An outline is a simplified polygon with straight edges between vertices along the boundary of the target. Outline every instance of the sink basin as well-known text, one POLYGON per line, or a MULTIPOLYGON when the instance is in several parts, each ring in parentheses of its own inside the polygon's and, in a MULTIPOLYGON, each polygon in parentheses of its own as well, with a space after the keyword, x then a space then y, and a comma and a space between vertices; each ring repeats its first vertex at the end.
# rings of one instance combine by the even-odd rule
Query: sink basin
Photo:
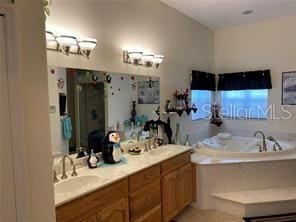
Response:
POLYGON ((57 194, 63 193, 67 193, 87 188, 93 186, 98 183, 99 180, 100 182, 100 177, 96 176, 76 176, 78 177, 71 178, 64 180, 62 180, 54 186, 55 192, 57 194))
POLYGON ((165 148, 160 148, 153 150, 147 153, 150 155, 155 156, 159 156, 166 155, 172 152, 171 149, 165 148))

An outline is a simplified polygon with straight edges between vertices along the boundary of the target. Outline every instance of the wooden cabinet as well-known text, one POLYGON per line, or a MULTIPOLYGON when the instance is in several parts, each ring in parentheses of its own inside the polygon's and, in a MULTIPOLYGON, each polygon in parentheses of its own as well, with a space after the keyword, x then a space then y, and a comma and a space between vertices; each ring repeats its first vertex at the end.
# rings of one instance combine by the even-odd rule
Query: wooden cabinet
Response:
POLYGON ((158 179, 156 182, 138 191, 131 194, 130 195, 130 209, 131 219, 133 220, 138 217, 142 215, 154 207, 160 204, 161 204, 161 189, 160 182, 158 179))
POLYGON ((179 180, 179 184, 178 182, 179 188, 178 194, 179 200, 179 208, 183 209, 184 208, 189 204, 192 202, 193 195, 192 178, 192 166, 190 163, 180 168, 180 170, 178 172, 179 180))
POLYGON ((179 156, 164 163, 162 167, 163 171, 161 171, 165 174, 162 178, 162 214, 164 222, 169 221, 175 217, 178 213, 194 200, 194 194, 193 189, 194 185, 193 178, 193 172, 192 165, 186 156, 191 154, 186 153, 179 156), (174 170, 170 172, 167 166, 171 166, 174 170), (182 165, 182 160, 185 160, 182 165))
POLYGON ((164 219, 171 218, 172 218, 177 214, 179 209, 178 198, 179 193, 178 192, 178 171, 176 170, 166 175, 162 178, 162 199, 163 211, 163 215, 164 219))
POLYGON ((190 151, 184 153, 169 159, 159 164, 157 164, 105 187, 88 194, 56 208, 56 221, 59 222, 148 222, 166 222, 171 220, 182 210, 195 199, 196 192, 195 189, 195 169, 190 162, 190 151))
POLYGON ((123 199, 121 200, 116 202, 101 210, 97 215, 97 222, 128 222, 129 220, 128 201, 127 199, 123 199))
MULTIPOLYGON (((128 200, 128 182, 127 178, 119 181, 86 195, 72 201, 56 208, 56 222, 80 222, 84 217, 86 221, 81 222, 93 222, 92 219, 93 215, 97 214, 100 210, 106 207, 115 202, 123 199, 128 200)), ((128 211, 128 204, 126 207, 128 211)))

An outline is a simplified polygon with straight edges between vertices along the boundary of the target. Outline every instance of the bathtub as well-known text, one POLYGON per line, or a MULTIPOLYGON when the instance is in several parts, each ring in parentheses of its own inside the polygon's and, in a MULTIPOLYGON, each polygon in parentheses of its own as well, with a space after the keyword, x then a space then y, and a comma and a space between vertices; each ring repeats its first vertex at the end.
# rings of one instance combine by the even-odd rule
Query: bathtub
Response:
POLYGON ((281 146, 283 150, 279 150, 277 146, 276 149, 278 151, 273 151, 274 142, 272 142, 266 139, 267 152, 259 152, 259 146, 263 147, 262 142, 263 144, 262 138, 235 137, 228 139, 220 139, 216 136, 209 138, 200 142, 196 146, 195 153, 203 155, 214 156, 219 157, 246 158, 252 158, 250 157, 260 158, 273 157, 287 155, 296 154, 296 142, 290 141, 277 141, 281 146))
POLYGON ((191 161, 196 164, 197 202, 191 205, 199 209, 214 209, 215 202, 212 197, 212 194, 250 190, 287 187, 296 185, 295 167, 296 165, 296 142, 290 141, 278 141, 284 150, 272 151, 274 142, 266 140, 267 152, 258 152, 258 144, 262 145, 262 138, 242 137, 233 136, 231 139, 225 140, 218 139, 217 136, 206 139, 218 142, 212 146, 199 142, 191 156, 191 161))

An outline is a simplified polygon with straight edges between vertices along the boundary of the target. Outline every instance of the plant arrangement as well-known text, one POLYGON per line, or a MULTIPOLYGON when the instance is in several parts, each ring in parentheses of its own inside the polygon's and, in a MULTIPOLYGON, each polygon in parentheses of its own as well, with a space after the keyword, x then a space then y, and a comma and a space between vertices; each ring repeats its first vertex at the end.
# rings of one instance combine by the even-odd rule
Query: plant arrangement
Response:
POLYGON ((197 108, 194 103, 191 107, 190 102, 189 89, 182 90, 178 89, 177 89, 174 94, 174 96, 176 99, 176 107, 174 108, 171 103, 170 100, 167 100, 167 102, 165 110, 168 113, 172 112, 176 112, 179 116, 182 116, 183 112, 185 111, 188 116, 191 112, 192 110, 195 114, 197 112, 197 108))
POLYGON ((50 8, 49 8, 51 4, 51 0, 43 0, 44 6, 45 19, 47 19, 48 16, 50 16, 50 8))

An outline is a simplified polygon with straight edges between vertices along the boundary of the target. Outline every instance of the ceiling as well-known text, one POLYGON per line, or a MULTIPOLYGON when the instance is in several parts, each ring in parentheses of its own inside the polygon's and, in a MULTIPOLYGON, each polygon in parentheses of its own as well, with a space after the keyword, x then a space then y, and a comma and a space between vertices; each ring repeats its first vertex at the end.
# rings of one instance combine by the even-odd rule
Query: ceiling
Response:
POLYGON ((190 17, 211 29, 220 29, 259 21, 286 16, 296 13, 296 0, 161 0, 161 1, 175 9, 190 17), (245 15, 241 14, 247 10, 253 10, 253 13, 245 15))

